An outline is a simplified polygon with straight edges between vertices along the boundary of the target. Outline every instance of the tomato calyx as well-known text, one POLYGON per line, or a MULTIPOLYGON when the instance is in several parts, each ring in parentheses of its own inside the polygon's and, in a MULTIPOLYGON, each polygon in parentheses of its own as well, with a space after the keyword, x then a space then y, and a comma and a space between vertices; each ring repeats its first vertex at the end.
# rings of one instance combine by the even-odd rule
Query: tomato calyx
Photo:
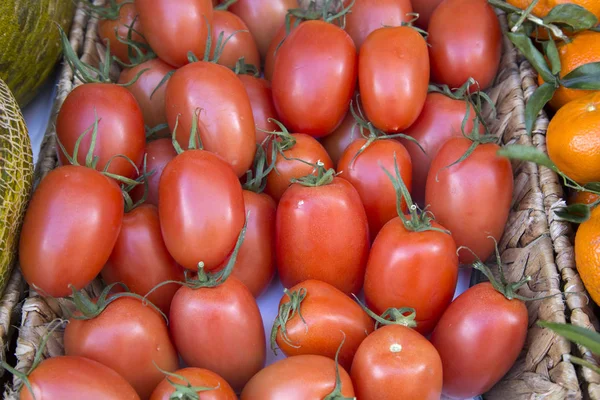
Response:
POLYGON ((130 212, 141 205, 146 201, 148 194, 149 190, 149 186, 148 179, 157 171, 153 170, 147 173, 147 154, 145 154, 143 161, 142 174, 135 180, 137 184, 133 185, 131 184, 126 186, 122 189, 122 193, 124 198, 125 214, 130 212), (129 193, 140 184, 144 184, 144 189, 142 197, 136 202, 134 203, 129 193))
POLYGON ((128 57, 131 63, 127 63, 115 56, 113 58, 120 66, 127 68, 132 68, 150 60, 157 58, 157 56, 151 48, 146 42, 138 41, 133 40, 133 35, 134 33, 145 39, 142 33, 134 28, 134 25, 138 18, 137 14, 129 26, 127 24, 128 30, 127 37, 123 38, 118 35, 118 28, 115 27, 115 36, 119 42, 127 46, 128 50, 128 57))
POLYGON ((99 19, 108 20, 115 20, 119 19, 120 15, 120 11, 122 7, 128 4, 134 4, 134 0, 125 0, 119 3, 115 0, 108 0, 108 4, 99 6, 91 3, 87 3, 84 5, 84 9, 89 16, 95 16, 99 19))
POLYGON ((376 322, 375 329, 377 329, 382 326, 393 325, 402 325, 410 328, 414 328, 417 326, 416 317, 416 310, 410 307, 396 308, 389 308, 380 315, 376 314, 360 301, 357 296, 353 294, 353 296, 364 311, 376 322))
POLYGON ((234 68, 233 67, 233 72, 237 75, 251 75, 257 78, 261 77, 260 76, 260 71, 258 67, 254 65, 245 62, 245 57, 241 56, 238 60, 234 68))
POLYGON ((341 330, 343 337, 339 347, 336 352, 335 359, 335 385, 333 391, 323 398, 323 400, 356 400, 356 397, 351 398, 345 397, 342 393, 342 386, 341 377, 339 371, 339 354, 345 342, 346 337, 345 333, 341 330))
POLYGON ((177 131, 179 124, 179 118, 181 114, 177 115, 174 127, 172 133, 172 143, 175 150, 178 154, 180 154, 187 150, 203 150, 203 144, 200 136, 198 130, 198 123, 202 109, 196 107, 192 121, 192 125, 190 129, 190 134, 187 149, 185 150, 182 148, 177 140, 177 131))
POLYGON ((155 368, 165 375, 167 382, 176 390, 170 395, 169 399, 188 400, 200 400, 200 392, 216 390, 220 389, 220 383, 215 387, 196 386, 192 386, 191 382, 184 376, 171 372, 162 369, 153 361, 155 368), (184 384, 176 383, 170 378, 175 378, 186 383, 184 384))
POLYGON ((238 0, 227 0, 227 1, 222 3, 218 5, 213 8, 215 10, 223 11, 227 11, 230 6, 236 3, 237 3, 238 0))
POLYGON ((318 187, 327 185, 331 183, 336 175, 335 170, 331 168, 326 170, 322 161, 317 161, 315 165, 302 161, 306 163, 314 166, 316 171, 316 175, 313 173, 300 178, 292 178, 290 183, 295 183, 300 184, 307 187, 318 187))
POLYGON ((259 194, 263 192, 266 186, 266 178, 274 167, 275 164, 267 165, 266 153, 263 146, 257 143, 257 149, 253 163, 252 169, 248 170, 246 173, 245 183, 243 185, 243 189, 259 194))
POLYGON ((301 313, 301 304, 308 294, 306 288, 299 288, 298 290, 291 292, 286 288, 283 293, 288 296, 289 300, 284 303, 279 307, 277 316, 272 326, 270 339, 271 349, 276 356, 277 354, 277 345, 276 340, 278 332, 281 331, 281 336, 285 343, 294 348, 298 348, 300 346, 293 344, 287 333, 287 323, 297 315, 298 315, 302 322, 304 323, 306 332, 308 332, 308 326, 301 313))
POLYGON ((342 2, 335 0, 324 0, 320 2, 316 0, 311 0, 306 8, 299 8, 289 9, 286 18, 286 36, 291 32, 291 19, 296 18, 294 23, 296 27, 300 22, 311 20, 322 20, 328 23, 338 22, 339 26, 343 29, 345 28, 346 16, 351 10, 356 0, 353 0, 345 7, 342 2))

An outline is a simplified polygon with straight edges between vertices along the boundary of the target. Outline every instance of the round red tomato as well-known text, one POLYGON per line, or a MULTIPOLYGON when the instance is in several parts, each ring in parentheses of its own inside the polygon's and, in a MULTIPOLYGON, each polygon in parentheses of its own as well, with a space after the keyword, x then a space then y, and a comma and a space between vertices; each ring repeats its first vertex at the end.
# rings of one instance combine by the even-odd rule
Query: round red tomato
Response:
MULTIPOLYGON (((143 296, 160 283, 170 280, 183 281, 183 270, 169 254, 162 238, 157 208, 153 205, 144 204, 124 215, 123 221, 120 233, 111 255, 102 272, 102 277, 107 284, 120 282, 125 284, 129 290, 143 296)), ((167 285, 151 293, 148 300, 158 307, 164 312, 168 313, 171 300, 178 288, 176 285, 167 285)))
POLYGON ((361 99, 365 113, 374 126, 388 133, 401 131, 413 124, 421 112, 427 95, 429 79, 429 63, 427 43, 414 28, 403 26, 399 27, 381 28, 373 31, 367 38, 360 50, 358 74, 361 99))
POLYGON ((321 143, 331 158, 333 163, 337 165, 347 147, 357 139, 362 138, 361 129, 356 123, 356 121, 351 112, 348 112, 346 116, 338 128, 331 134, 321 139, 321 143))
POLYGON ((415 24, 419 27, 426 30, 428 29, 430 18, 434 11, 437 7, 443 0, 411 0, 414 12, 418 14, 419 16, 415 24))
MULTIPOLYGON (((94 157, 98 157, 96 169, 103 170, 108 161, 117 155, 125 155, 138 167, 142 164, 145 144, 145 132, 143 116, 137 101, 129 91, 123 87, 114 84, 96 83, 79 85, 67 96, 58 114, 56 124, 56 131, 57 139, 61 142, 68 154, 72 156, 77 140, 87 131, 79 146, 77 160, 81 165, 85 165, 92 138, 92 130, 97 116, 98 126, 96 141, 93 153, 94 157)), ((133 164, 118 156, 111 161, 108 172, 131 178, 135 177, 136 171, 133 164)), ((59 157, 62 164, 67 164, 68 160, 58 146, 59 157)))
POLYGON ((457 88, 463 85, 470 77, 478 81, 480 89, 485 89, 489 87, 495 78, 499 65, 502 47, 502 34, 499 22, 493 8, 484 0, 448 0, 441 3, 432 14, 429 24, 428 37, 431 66, 431 77, 434 82, 448 85, 452 88, 457 88))
MULTIPOLYGON (((444 144, 431 164, 426 185, 426 203, 438 222, 451 232, 457 246, 465 246, 472 250, 479 259, 486 260, 494 251, 494 241, 489 239, 489 235, 498 241, 503 233, 508 217, 511 205, 513 190, 513 177, 510 160, 496 156, 499 146, 495 144, 480 144, 471 155, 463 161, 449 168, 446 168, 464 155, 472 143, 468 138, 452 138, 444 144)), ((460 263, 471 264, 476 259, 470 251, 461 251, 459 257, 460 263)))
POLYGON ((443 366, 443 391, 445 395, 455 398, 469 398, 483 393, 489 390, 509 371, 523 348, 527 334, 528 322, 528 312, 523 302, 517 299, 509 300, 495 289, 488 281, 471 287, 452 302, 437 325, 431 337, 431 342, 439 352, 443 366))
MULTIPOLYGON (((412 185, 412 164, 408 151, 399 141, 392 139, 377 140, 373 142, 357 157, 359 150, 367 143, 367 139, 359 138, 350 145, 343 154, 337 168, 341 177, 348 180, 357 190, 360 196, 368 218, 370 236, 373 240, 382 227, 390 220, 397 217, 396 198, 396 191, 391 181, 382 168, 388 171, 394 171, 395 156, 402 179, 410 192, 412 185)), ((406 212, 406 202, 402 201, 402 207, 406 212)))
POLYGON ((191 51, 200 58, 204 54, 208 33, 208 26, 213 24, 213 9, 211 0, 179 0, 175 2, 171 0, 136 0, 135 3, 146 39, 157 55, 164 61, 173 66, 180 67, 188 63, 188 52, 191 51))
POLYGON ((340 123, 348 110, 349 104, 355 88, 357 69, 357 58, 356 49, 349 35, 339 27, 323 21, 315 20, 303 22, 289 34, 277 52, 272 79, 273 99, 277 112, 285 126, 293 131, 305 133, 315 137, 324 136, 332 132, 340 123))
MULTIPOLYGON (((180 379, 173 376, 166 377, 156 388, 153 392, 149 400, 171 400, 173 395, 179 395, 172 383, 185 386, 190 385, 197 388, 215 388, 211 390, 201 391, 197 392, 200 400, 237 400, 236 394, 227 382, 220 376, 208 370, 199 368, 185 368, 174 372, 174 374, 186 379, 180 379)), ((186 399, 185 395, 177 398, 186 399)))
POLYGON ((71 294, 70 284, 79 289, 85 287, 97 276, 108 259, 118 238, 122 223, 124 203, 120 189, 114 181, 98 172, 82 166, 64 166, 51 171, 41 182, 32 197, 25 216, 20 238, 19 257, 22 272, 27 282, 41 293, 55 297, 62 297, 71 294))
POLYGON ((365 268, 369 250, 369 237, 367 217, 358 193, 350 183, 343 178, 335 177, 330 183, 322 186, 311 187, 296 183, 288 188, 281 199, 277 210, 276 229, 276 253, 279 276, 284 286, 289 288, 307 279, 317 279, 329 283, 345 293, 359 293, 362 286, 365 268))
MULTIPOLYGON (((146 165, 147 173, 154 171, 152 175, 148 177, 147 182, 148 185, 147 190, 145 203, 158 206, 159 184, 162 173, 165 167, 177 154, 173 146, 172 140, 164 138, 153 141, 147 143, 146 148, 146 165)), ((140 200, 143 196, 146 189, 145 184, 139 184, 134 188, 130 194, 134 201, 140 200)))
POLYGON ((351 376, 355 387, 357 398, 363 400, 393 400, 397 399, 410 400, 435 400, 440 399, 442 386, 442 377, 446 370, 442 371, 442 363, 436 350, 426 338, 410 328, 400 325, 389 325, 380 328, 368 336, 362 343, 358 349, 351 370, 351 376))
POLYGON ((20 400, 32 400, 36 399, 53 400, 63 400, 69 398, 75 399, 80 397, 84 392, 87 399, 120 400, 139 400, 140 398, 134 389, 123 377, 113 370, 95 361, 82 357, 60 356, 47 359, 41 362, 28 377, 33 390, 32 394, 24 384, 20 394, 20 400))
POLYGON ((217 42, 220 34, 223 33, 223 43, 230 37, 223 49, 218 61, 218 63, 229 68, 234 68, 239 59, 243 57, 246 64, 251 64, 260 69, 260 56, 255 40, 242 19, 232 12, 220 10, 213 11, 212 35, 211 60, 214 56, 217 42), (231 36, 236 31, 235 35, 231 36))
POLYGON ((177 139, 183 149, 187 149, 193 120, 198 109, 198 132, 204 149, 220 156, 232 166, 237 176, 242 176, 251 166, 255 151, 255 127, 251 104, 244 85, 232 71, 223 66, 207 62, 195 62, 178 69, 169 80, 165 94, 168 125, 172 132, 178 120, 177 139))
MULTIPOLYGON (((336 384, 336 368, 335 361, 323 356, 315 355, 300 355, 278 361, 257 373, 248 383, 241 394, 240 400, 278 400, 282 399, 291 400, 322 399, 334 391, 336 384)), ((343 368, 339 366, 339 373, 341 381, 341 395, 347 398, 353 398, 355 394, 352 383, 348 374, 343 368)))
POLYGON ((180 154, 168 163, 163 171, 159 185, 159 215, 162 234, 169 252, 181 266, 196 271, 199 262, 203 262, 206 270, 212 270, 219 266, 234 248, 239 233, 245 222, 244 203, 241 185, 231 167, 218 156, 203 150, 189 150, 180 154))
POLYGON ((260 311, 252 294, 236 277, 230 277, 217 287, 194 289, 184 286, 179 289, 172 302, 170 313, 170 330, 175 344, 185 363, 191 367, 205 368, 222 376, 236 391, 240 391, 253 375, 263 368, 266 356, 264 328, 260 311))
MULTIPOLYGON (((360 344, 374 328, 374 322, 359 305, 344 293, 327 283, 316 280, 307 280, 289 289, 289 293, 303 298, 296 311, 289 320, 282 324, 276 319, 274 328, 277 346, 288 356, 295 356, 305 354, 320 355, 335 359, 341 340, 345 340, 339 354, 339 364, 346 369, 350 368, 355 353, 360 344), (284 327, 286 334, 282 335, 284 327)), ((290 307, 290 298, 288 294, 284 294, 279 303, 279 307, 290 307)))
POLYGON ((113 369, 127 380, 144 400, 148 398, 153 390, 165 376, 155 365, 166 371, 175 371, 179 363, 177 353, 170 340, 166 323, 162 316, 153 308, 144 304, 141 300, 129 297, 122 297, 112 301, 97 317, 88 320, 70 319, 64 331, 64 346, 66 355, 85 357, 101 363, 113 369))
POLYGON ((278 129, 277 125, 268 119, 279 119, 273 103, 271 86, 268 80, 244 74, 239 76, 245 88, 251 103, 255 126, 255 138, 257 144, 261 144, 268 135, 265 131, 275 131, 278 129))
MULTIPOLYGON (((135 4, 133 2, 122 4, 125 0, 117 0, 116 2, 119 6, 118 14, 111 18, 101 18, 98 23, 98 34, 103 43, 109 40, 111 54, 115 56, 120 60, 126 63, 131 62, 129 55, 129 46, 121 42, 118 38, 122 40, 128 40, 130 33, 132 42, 145 43, 144 37, 140 35, 141 31, 141 27, 139 22, 138 15, 135 4)), ((133 56, 137 55, 134 51, 133 56)), ((116 11, 116 7, 113 9, 116 11)))

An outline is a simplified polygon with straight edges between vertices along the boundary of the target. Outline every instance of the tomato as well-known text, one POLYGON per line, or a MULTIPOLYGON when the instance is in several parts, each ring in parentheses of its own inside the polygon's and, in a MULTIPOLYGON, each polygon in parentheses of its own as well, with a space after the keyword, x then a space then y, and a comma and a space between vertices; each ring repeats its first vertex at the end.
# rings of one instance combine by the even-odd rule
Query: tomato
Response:
MULTIPOLYGON (((394 156, 399 167, 402 179, 410 192, 412 184, 412 164, 409 154, 404 146, 399 141, 392 139, 377 140, 373 142, 357 157, 359 150, 367 143, 367 139, 359 138, 350 145, 343 154, 338 165, 339 176, 349 181, 357 190, 360 196, 368 218, 370 236, 373 240, 382 227, 390 220, 397 217, 396 198, 396 191, 391 181, 382 168, 390 171, 394 171, 394 156)), ((402 207, 406 212, 406 203, 402 202, 402 207)))
POLYGON ((195 368, 184 368, 173 373, 186 379, 185 380, 177 378, 173 376, 166 377, 156 388, 153 392, 149 400, 170 400, 176 391, 171 382, 185 386, 199 387, 214 388, 213 390, 202 391, 198 391, 199 398, 203 400, 237 400, 236 394, 227 382, 221 377, 213 372, 205 369, 195 368))
POLYGON ((84 357, 97 361, 113 369, 124 377, 135 389, 142 399, 148 398, 156 386, 165 376, 155 366, 167 371, 177 370, 178 362, 177 353, 170 340, 166 322, 158 312, 138 299, 127 297, 114 299, 96 318, 85 320, 71 318, 65 329, 64 336, 65 354, 84 357))
POLYGON ((108 18, 101 18, 98 23, 98 33, 102 43, 106 44, 108 39, 111 54, 115 56, 120 60, 126 63, 131 62, 129 55, 129 49, 128 45, 121 42, 118 38, 122 40, 128 40, 131 27, 131 40, 140 43, 146 43, 144 37, 140 35, 141 29, 136 8, 134 2, 122 4, 125 0, 117 0, 116 2, 120 7, 117 14, 115 9, 115 15, 108 18))
POLYGON ((401 131, 412 125, 419 115, 424 105, 427 94, 429 79, 429 62, 427 50, 427 44, 421 35, 414 29, 410 27, 381 28, 374 31, 367 37, 360 51, 358 73, 361 98, 365 114, 374 126, 388 133, 401 131))
POLYGON ((512 367, 525 343, 528 325, 528 312, 523 302, 517 299, 509 300, 493 288, 489 281, 471 287, 452 302, 437 325, 431 337, 431 342, 439 352, 443 366, 443 391, 445 395, 457 398, 468 398, 484 393, 493 387, 512 367))
POLYGON ((363 400, 391 400, 395 399, 412 400, 440 399, 442 384, 442 363, 436 350, 427 339, 415 331, 403 325, 388 325, 378 329, 367 337, 358 348, 351 371, 351 376, 355 386, 357 398, 363 400))
POLYGON ((289 34, 277 52, 272 79, 273 100, 278 114, 284 124, 293 131, 305 133, 316 137, 325 136, 330 133, 340 124, 346 113, 356 85, 357 63, 356 49, 349 35, 339 27, 323 21, 315 20, 303 22, 289 34))
POLYGON ((172 132, 178 119, 177 139, 183 149, 187 149, 192 125, 192 119, 196 118, 195 113, 199 109, 198 124, 198 132, 205 150, 215 153, 231 164, 237 176, 242 176, 251 166, 255 150, 255 128, 251 104, 244 85, 232 71, 223 66, 207 62, 196 62, 181 68, 174 73, 167 84, 166 94, 167 120, 172 132))
MULTIPOLYGON (((322 399, 334 391, 336 383, 336 369, 335 362, 329 358, 317 355, 300 355, 278 361, 262 370, 250 380, 241 394, 240 400, 277 400, 281 399, 292 400, 322 399)), ((354 398, 354 391, 349 375, 343 368, 339 366, 339 372, 341 380, 341 393, 346 398, 354 398)))
POLYGON ((230 37, 219 58, 218 63, 229 68, 235 68, 236 64, 240 58, 244 58, 246 64, 251 64, 260 69, 260 55, 255 41, 243 20, 232 12, 220 10, 215 10, 213 13, 212 36, 211 59, 213 59, 219 35, 223 32, 223 43, 230 37), (231 36, 236 31, 235 35, 231 36))
MULTIPOLYGON (((438 222, 451 231, 457 246, 465 246, 472 250, 479 259, 485 260, 494 252, 494 243, 489 236, 499 240, 504 230, 510 210, 513 190, 513 177, 510 160, 496 156, 499 146, 495 144, 480 144, 470 156, 463 161, 449 168, 446 168, 465 154, 472 142, 465 138, 453 138, 446 142, 432 161, 426 185, 426 203, 438 222)), ((464 251, 459 254, 459 261, 464 264, 471 264, 475 258, 471 252, 464 251)))
POLYGON ((244 74, 239 76, 248 94, 252 109, 255 126, 255 138, 257 144, 261 144, 268 135, 263 131, 274 131, 278 129, 277 125, 268 119, 279 119, 273 103, 271 86, 268 80, 244 74))
POLYGON ((159 213, 161 230, 168 251, 181 266, 196 271, 199 262, 203 262, 206 270, 213 270, 226 258, 233 249, 238 235, 244 224, 244 202, 241 185, 231 167, 219 157, 207 151, 201 150, 189 150, 180 154, 168 163, 163 171, 159 185, 159 213))
MULTIPOLYGON (((273 327, 276 332, 276 342, 278 347, 288 356, 307 354, 323 355, 334 360, 341 340, 345 340, 339 354, 339 364, 346 369, 350 368, 355 353, 360 344, 374 328, 374 324, 372 320, 359 305, 344 293, 327 283, 316 280, 307 280, 289 289, 290 294, 303 298, 295 311, 289 319, 283 323, 277 318, 273 327), (282 335, 285 327, 286 336, 282 335)), ((290 295, 286 293, 279 302, 279 307, 290 307, 291 303, 290 295)))
POLYGON ((170 331, 176 346, 186 365, 208 369, 222 376, 236 392, 241 390, 248 380, 264 366, 266 354, 264 329, 261 314, 256 302, 248 288, 235 277, 230 277, 217 287, 194 289, 184 286, 179 289, 172 302, 170 313, 170 331))
POLYGON ((79 289, 85 287, 97 276, 108 259, 117 240, 121 228, 124 204, 120 189, 114 181, 98 172, 82 166, 64 166, 51 171, 41 182, 33 194, 25 216, 20 238, 19 253, 21 269, 27 282, 41 293, 55 297, 62 297, 71 294, 70 284, 79 289))
MULTIPOLYGON (((169 254, 162 238, 157 208, 153 205, 144 204, 124 215, 120 233, 111 255, 102 272, 102 277, 107 284, 119 282, 124 283, 133 292, 143 296, 160 283, 170 280, 183 281, 183 269, 173 259, 169 254)), ((173 285, 165 286, 150 294, 148 300, 158 307, 164 312, 168 313, 171 300, 178 288, 173 285)))
POLYGON ((411 0, 414 12, 419 14, 419 18, 417 19, 415 24, 422 29, 427 30, 429 25, 429 22, 434 11, 437 7, 443 0, 411 0))
MULTIPOLYGON (((162 172, 169 161, 173 159, 177 154, 173 146, 171 139, 164 138, 153 141, 147 143, 146 148, 146 165, 147 173, 154 172, 147 180, 148 185, 145 203, 158 206, 159 184, 162 172)), ((140 184, 135 187, 130 194, 135 202, 140 200, 143 196, 146 189, 144 184, 140 184)))
POLYGON ((361 47, 368 35, 375 30, 385 26, 399 26, 403 23, 409 22, 413 17, 407 14, 414 12, 410 0, 356 0, 350 12, 346 17, 346 25, 345 29, 352 38, 358 50, 361 47))
POLYGON ((475 79, 482 90, 488 88, 492 83, 498 70, 501 54, 501 42, 502 34, 499 22, 494 10, 485 0, 448 0, 441 3, 432 14, 429 24, 428 37, 431 66, 431 77, 434 82, 448 85, 452 88, 460 87, 470 78, 475 79))
POLYGON ((291 134, 296 143, 290 148, 283 151, 283 155, 279 152, 276 157, 275 168, 267 177, 265 192, 278 202, 291 183, 292 178, 300 178, 309 174, 315 169, 306 163, 315 165, 320 160, 324 165, 324 169, 329 169, 334 167, 333 163, 323 146, 315 139, 309 135, 301 134, 291 134), (297 160, 303 160, 304 162, 297 160))
MULTIPOLYGON (((123 70, 119 79, 119 84, 124 84, 130 82, 142 71, 148 69, 133 84, 126 87, 133 94, 141 109, 145 125, 152 128, 158 125, 167 123, 165 108, 165 96, 166 84, 164 84, 153 94, 154 91, 165 76, 174 68, 157 58, 142 63, 132 68, 123 70)), ((166 130, 160 131, 165 133, 166 130)))
MULTIPOLYGON (((228 8, 229 10, 240 17, 246 24, 256 42, 259 51, 262 57, 266 57, 267 51, 272 40, 277 31, 284 23, 288 9, 293 9, 298 8, 298 0, 272 0, 268 1, 260 0, 238 0, 228 8)), ((221 0, 222 3, 227 0, 221 0)))
POLYGON ((307 279, 317 279, 329 283, 345 293, 358 293, 362 287, 364 274, 369 248, 369 237, 367 217, 358 193, 350 183, 343 178, 335 177, 331 182, 322 186, 310 187, 296 182, 288 188, 281 199, 277 210, 276 227, 276 259, 280 279, 285 287, 291 287, 307 279))
MULTIPOLYGON (((285 23, 282 23, 277 30, 270 43, 265 57, 264 68, 264 76, 266 80, 272 81, 276 55, 278 52, 279 48, 283 43, 284 38, 287 36, 286 27, 285 23)), ((290 34, 295 28, 294 23, 295 19, 292 17, 290 21, 290 34)))
MULTIPOLYGON (((462 130, 462 124, 465 117, 467 104, 464 100, 453 99, 440 93, 429 93, 422 111, 415 123, 405 130, 406 134, 418 141, 422 149, 413 142, 405 139, 400 139, 410 154, 413 168, 411 194, 416 202, 424 206, 426 181, 431 163, 444 143, 452 137, 463 137, 462 130)), ((470 134, 473 130, 476 113, 471 104, 469 114, 464 130, 466 134, 470 134)), ((484 126, 480 124, 480 133, 484 132, 484 126)))
POLYGON ((85 398, 91 400, 139 400, 140 398, 128 382, 115 371, 95 361, 83 357, 59 356, 43 360, 28 377, 33 390, 32 394, 25 384, 20 394, 20 400, 31 400, 35 399, 54 400, 75 399, 80 398, 81 394, 85 392, 85 398))
MULTIPOLYGON (((69 93, 59 111, 56 123, 56 132, 57 138, 65 148, 68 154, 72 156, 77 141, 82 134, 88 130, 79 147, 77 160, 81 165, 85 165, 86 156, 89 150, 92 138, 92 129, 97 117, 98 121, 98 128, 96 141, 93 153, 98 158, 97 169, 102 170, 110 159, 119 154, 127 156, 137 166, 142 165, 145 142, 145 133, 143 116, 137 101, 128 90, 115 84, 95 83, 87 83, 79 86, 69 93)), ((135 168, 125 159, 119 157, 112 160, 108 172, 131 178, 137 174, 135 168)), ((68 164, 68 159, 58 147, 59 158, 62 164, 68 164)))
POLYGON ((321 143, 325 149, 335 165, 337 165, 347 147, 355 140, 363 137, 361 133, 361 128, 356 125, 356 120, 349 111, 339 127, 331 134, 321 139, 321 143))
POLYGON ((209 27, 213 22, 213 9, 211 0, 179 0, 175 2, 168 0, 136 0, 135 4, 138 11, 140 20, 146 39, 159 58, 176 67, 180 67, 188 63, 188 52, 191 51, 200 58, 204 54, 209 27))

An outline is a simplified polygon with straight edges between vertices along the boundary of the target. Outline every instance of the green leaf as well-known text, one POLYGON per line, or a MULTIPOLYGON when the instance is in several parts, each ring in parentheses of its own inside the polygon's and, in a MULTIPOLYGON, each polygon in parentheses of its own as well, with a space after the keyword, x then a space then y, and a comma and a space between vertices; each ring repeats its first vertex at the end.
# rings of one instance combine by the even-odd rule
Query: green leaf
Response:
POLYGON ((555 214, 560 218, 567 221, 578 224, 582 223, 586 221, 590 218, 590 207, 585 204, 573 204, 566 207, 558 208, 560 209, 555 210, 555 214))
POLYGON ((533 162, 551 169, 557 172, 557 167, 549 158, 545 153, 531 146, 521 145, 507 145, 498 150, 497 155, 503 157, 507 157, 507 158, 533 162))
POLYGON ((561 69, 561 63, 559 53, 556 44, 554 40, 549 40, 544 42, 543 41, 544 51, 546 56, 550 62, 551 66, 551 70, 552 74, 556 75, 560 73, 561 69))
POLYGON ((592 90, 600 90, 600 62, 593 62, 579 66, 561 79, 560 84, 565 87, 573 89, 592 90))
POLYGON ((564 337, 569 340, 586 348, 596 355, 600 355, 600 334, 591 330, 569 324, 562 324, 543 321, 538 321, 538 325, 549 329, 564 337))
POLYGON ((600 193, 600 182, 591 182, 584 185, 585 189, 595 193, 600 193))
POLYGON ((556 88, 553 84, 546 82, 536 89, 536 90, 530 98, 526 105, 525 112, 525 118, 526 130, 529 135, 531 135, 534 124, 542 108, 550 101, 556 91, 556 88))
POLYGON ((508 32, 507 35, 511 41, 527 59, 541 76, 545 82, 553 83, 558 81, 557 79, 552 73, 542 53, 534 45, 530 37, 522 33, 516 33, 508 32))
POLYGON ((578 5, 572 4, 559 4, 553 8, 543 20, 545 24, 565 25, 575 31, 587 30, 592 28, 599 23, 596 16, 586 9, 578 5))

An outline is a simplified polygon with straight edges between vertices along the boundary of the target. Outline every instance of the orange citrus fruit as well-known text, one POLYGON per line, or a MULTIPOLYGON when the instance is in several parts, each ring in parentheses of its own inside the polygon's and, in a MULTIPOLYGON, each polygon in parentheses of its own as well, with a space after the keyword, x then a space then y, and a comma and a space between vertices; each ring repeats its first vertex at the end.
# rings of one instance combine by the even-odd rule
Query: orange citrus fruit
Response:
POLYGON ((549 156, 559 169, 576 182, 583 185, 592 182, 600 182, 600 92, 596 92, 569 102, 558 111, 552 119, 547 129, 547 146, 549 156))
POLYGON ((596 304, 600 304, 600 208, 595 208, 592 212, 589 220, 580 224, 575 237, 575 253, 576 267, 585 286, 592 299, 596 304))
POLYGON ((583 191, 576 191, 571 194, 568 199, 568 205, 577 204, 581 204, 590 205, 597 201, 600 197, 600 196, 594 193, 583 191))
MULTIPOLYGON (((596 0, 539 0, 532 10, 532 15, 542 18, 546 16, 555 6, 562 4, 573 4, 578 5, 586 9, 595 15, 600 19, 600 1, 596 0)), ((532 0, 507 0, 507 3, 524 10, 531 4, 532 0)))

